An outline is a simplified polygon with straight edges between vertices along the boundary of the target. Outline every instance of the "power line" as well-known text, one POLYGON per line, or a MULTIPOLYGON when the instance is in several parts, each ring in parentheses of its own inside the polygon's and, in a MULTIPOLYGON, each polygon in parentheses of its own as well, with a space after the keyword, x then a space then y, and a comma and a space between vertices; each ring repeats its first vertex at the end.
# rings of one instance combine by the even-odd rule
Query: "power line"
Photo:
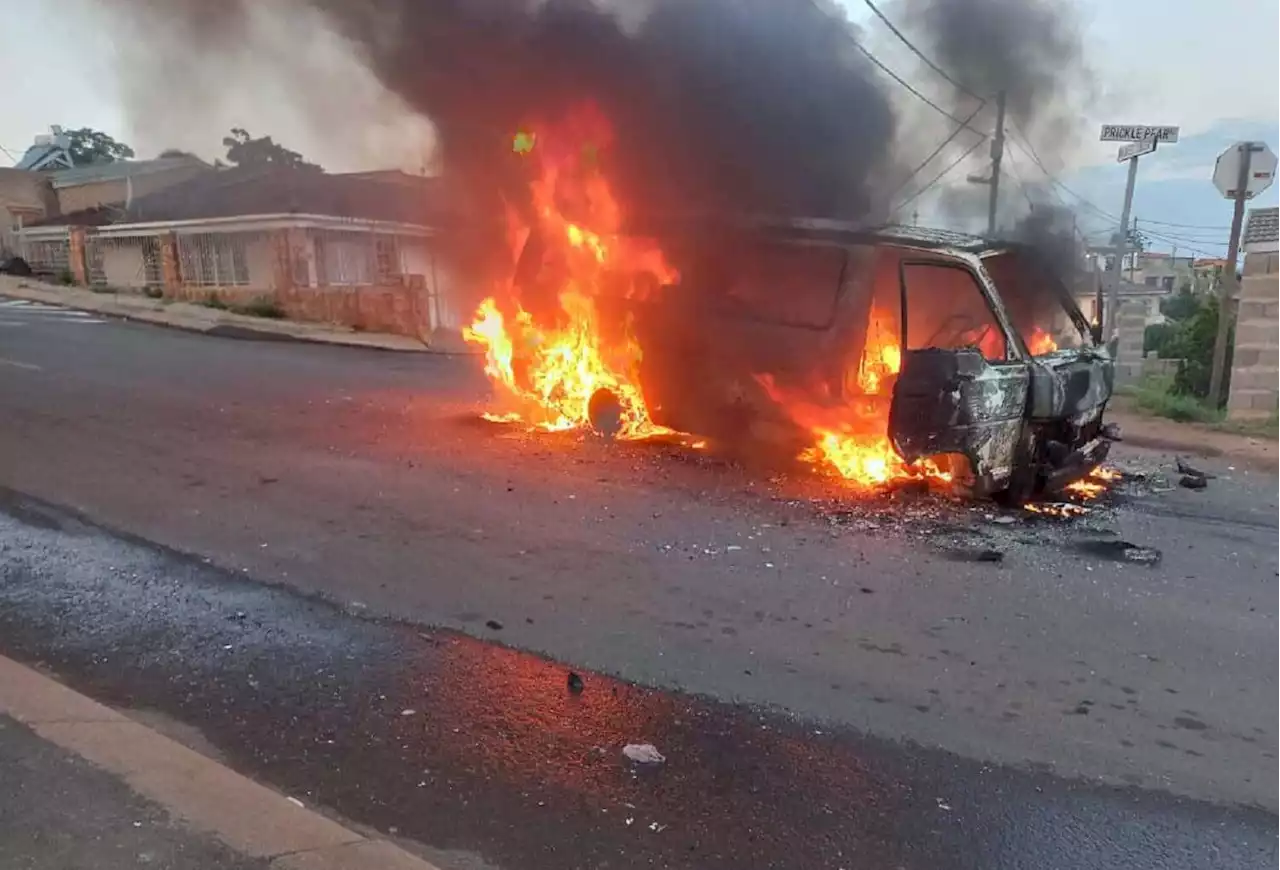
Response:
POLYGON ((954 160, 931 180, 906 199, 899 203, 893 210, 899 210, 916 199, 928 190, 978 148, 985 141, 985 137, 976 142, 954 160))
POLYGON ((1200 225, 1180 223, 1150 219, 1143 219, 1144 224, 1145 223, 1184 229, 1207 230, 1226 232, 1230 231, 1230 225, 1200 225))
POLYGON ((943 116, 979 135, 987 136, 980 131, 968 126, 968 122, 958 118, 932 101, 882 62, 858 41, 854 38, 853 43, 861 53, 879 69, 928 106, 943 116))
MULTIPOLYGON (((1195 253, 1201 254, 1209 258, 1215 259, 1220 258, 1220 253, 1212 252, 1160 234, 1148 231, 1144 231, 1144 235, 1149 237, 1195 253)), ((1225 243, 1221 247, 1226 248, 1225 243)))
POLYGON ((1023 134, 1019 133, 1019 139, 1011 139, 1040 169, 1052 185, 1061 189, 1070 195, 1101 217, 1113 223, 1119 223, 1119 218, 1097 206, 1084 196, 1071 188, 1059 179, 1045 166, 1028 138, 1023 134))
MULTIPOLYGON (((968 127, 968 122, 972 121, 985 105, 985 100, 945 139, 917 166, 912 171, 893 193, 895 196, 905 187, 933 160, 955 139, 957 135, 968 127)), ((987 138, 985 134, 980 134, 979 144, 987 138)))
POLYGON ((876 5, 872 0, 863 0, 871 10, 889 29, 909 49, 930 68, 962 92, 971 97, 986 102, 986 98, 980 96, 958 81, 928 57, 909 40, 876 5))
POLYGON ((1008 168, 1014 180, 1027 203, 1030 210, 1034 212, 1036 206, 1030 195, 1025 184, 1018 173, 1012 160, 1008 162, 1008 168))

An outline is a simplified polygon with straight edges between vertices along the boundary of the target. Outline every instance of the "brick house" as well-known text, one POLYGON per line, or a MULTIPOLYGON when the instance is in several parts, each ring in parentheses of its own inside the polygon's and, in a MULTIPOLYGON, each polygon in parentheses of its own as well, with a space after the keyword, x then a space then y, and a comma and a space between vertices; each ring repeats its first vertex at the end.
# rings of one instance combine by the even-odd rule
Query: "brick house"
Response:
POLYGON ((1266 417, 1277 414, 1280 361, 1277 348, 1280 325, 1280 208, 1251 209, 1241 241, 1241 248, 1244 253, 1243 277, 1240 283, 1229 396, 1227 408, 1228 416, 1235 419, 1266 417))
POLYGON ((39 273, 68 272, 79 283, 192 301, 211 301, 232 306, 271 303, 293 320, 335 323, 426 339, 438 330, 457 330, 463 317, 441 250, 444 231, 456 222, 437 180, 394 173, 333 174, 287 167, 219 169, 133 200, 125 207, 101 206, 70 214, 22 231, 27 259, 39 273))

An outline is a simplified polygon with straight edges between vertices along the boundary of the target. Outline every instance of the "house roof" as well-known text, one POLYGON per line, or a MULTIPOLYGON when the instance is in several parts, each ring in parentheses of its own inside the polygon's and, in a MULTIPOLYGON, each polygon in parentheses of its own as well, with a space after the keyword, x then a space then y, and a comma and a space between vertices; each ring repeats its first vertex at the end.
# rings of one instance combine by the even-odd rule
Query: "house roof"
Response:
POLYGON ((127 209, 120 206, 106 206, 66 215, 46 223, 98 226, 120 223, 183 221, 263 215, 300 214, 394 222, 433 226, 446 216, 445 200, 438 179, 404 176, 414 182, 373 180, 357 175, 328 174, 315 170, 281 167, 219 169, 134 199, 127 209))
POLYGON ((84 184, 118 180, 188 167, 212 167, 193 156, 179 156, 140 161, 124 160, 88 165, 54 171, 50 173, 51 181, 55 189, 75 186, 84 184))
POLYGON ((1280 207, 1250 209, 1243 235, 1242 244, 1250 244, 1280 241, 1280 207))

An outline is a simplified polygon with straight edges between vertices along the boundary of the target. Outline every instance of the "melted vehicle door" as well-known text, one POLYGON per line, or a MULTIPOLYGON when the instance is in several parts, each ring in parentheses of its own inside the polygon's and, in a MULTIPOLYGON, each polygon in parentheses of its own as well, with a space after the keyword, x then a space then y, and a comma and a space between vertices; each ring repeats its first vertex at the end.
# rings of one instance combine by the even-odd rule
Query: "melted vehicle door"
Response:
POLYGON ((991 294, 974 270, 961 261, 938 259, 902 259, 898 270, 901 310, 902 362, 890 405, 889 434, 898 452, 908 461, 944 454, 962 454, 968 459, 979 489, 990 490, 1009 480, 1023 430, 1030 370, 1009 338, 1008 328, 992 304, 991 294))

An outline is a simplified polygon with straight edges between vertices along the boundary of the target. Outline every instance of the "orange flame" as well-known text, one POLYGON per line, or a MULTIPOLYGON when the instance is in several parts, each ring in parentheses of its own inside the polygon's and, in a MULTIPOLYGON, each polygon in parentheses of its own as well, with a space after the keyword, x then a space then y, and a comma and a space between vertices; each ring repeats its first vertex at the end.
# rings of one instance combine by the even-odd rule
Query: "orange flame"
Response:
MULTIPOLYGON (((605 337, 596 306, 605 284, 645 275, 657 284, 671 284, 678 278, 654 244, 619 235, 620 211, 604 178, 592 167, 576 166, 563 148, 557 153, 555 138, 545 137, 525 158, 537 161, 538 176, 531 186, 538 231, 551 249, 549 256, 563 271, 555 294, 558 311, 536 317, 516 303, 505 313, 494 297, 486 298, 463 336, 486 350, 485 372, 517 409, 486 416, 508 422, 522 420, 545 430, 567 430, 590 425, 590 400, 601 390, 608 391, 620 406, 619 438, 639 438, 672 432, 653 422, 637 376, 642 350, 624 327, 622 334, 605 337), (573 202, 574 222, 562 212, 561 202, 573 202)), ((598 118, 584 116, 594 138, 607 138, 609 132, 598 118)), ((512 230, 513 241, 523 235, 512 230)), ((583 116, 574 120, 581 129, 583 116)))
POLYGON ((1032 356, 1039 356, 1052 353, 1058 350, 1058 345, 1051 335, 1044 330, 1038 327, 1034 327, 1030 336, 1027 341, 1027 347, 1032 356))
MULTIPOLYGON (((653 421, 638 376, 642 352, 625 322, 621 331, 600 319, 597 303, 617 287, 668 286, 679 279, 656 244, 619 233, 622 212, 596 162, 578 161, 582 140, 607 146, 607 124, 588 113, 561 128, 539 131, 536 146, 520 155, 537 170, 531 189, 537 233, 550 246, 549 259, 556 263, 554 311, 496 300, 517 297, 510 289, 484 300, 463 336, 485 350, 485 371, 509 407, 484 416, 490 420, 525 423, 551 431, 589 427, 592 397, 606 389, 618 403, 621 418, 618 438, 635 439, 675 433, 653 421)), ((925 479, 948 482, 952 475, 929 461, 907 465, 896 452, 888 435, 888 398, 901 364, 900 350, 889 318, 872 316, 863 353, 851 375, 860 396, 852 403, 830 408, 776 389, 768 375, 757 377, 768 393, 814 441, 798 458, 868 489, 900 480, 925 479)), ((528 233, 513 224, 509 228, 513 248, 522 244, 528 233)), ((633 288, 622 295, 640 295, 633 288)))

